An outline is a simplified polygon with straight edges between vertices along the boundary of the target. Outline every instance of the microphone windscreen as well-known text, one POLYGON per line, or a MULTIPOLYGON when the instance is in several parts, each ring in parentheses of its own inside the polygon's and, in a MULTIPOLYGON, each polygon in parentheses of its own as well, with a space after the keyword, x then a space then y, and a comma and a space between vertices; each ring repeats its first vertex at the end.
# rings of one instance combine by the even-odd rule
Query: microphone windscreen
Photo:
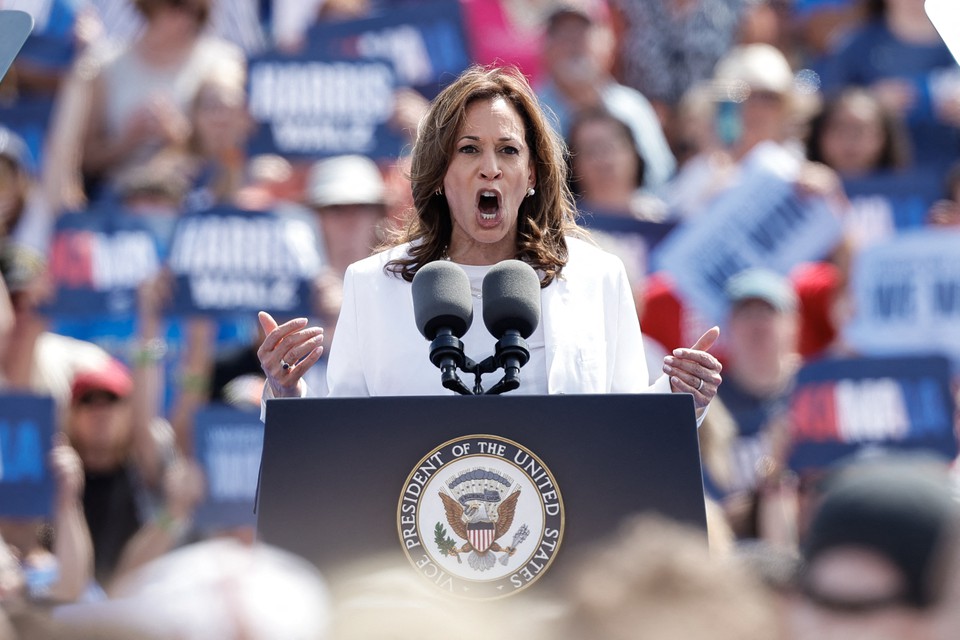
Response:
POLYGON ((444 261, 435 261, 425 265, 418 270, 412 282, 412 291, 415 320, 418 330, 429 340, 433 340, 440 328, 448 327, 457 338, 463 337, 473 321, 473 308, 469 278, 461 268, 452 262, 444 261))
POLYGON ((483 318, 488 331, 499 340, 509 329, 516 329, 524 339, 528 338, 539 324, 541 307, 540 288, 540 280, 533 268, 524 262, 517 260, 505 260, 493 266, 484 278, 482 286, 483 300, 483 318))

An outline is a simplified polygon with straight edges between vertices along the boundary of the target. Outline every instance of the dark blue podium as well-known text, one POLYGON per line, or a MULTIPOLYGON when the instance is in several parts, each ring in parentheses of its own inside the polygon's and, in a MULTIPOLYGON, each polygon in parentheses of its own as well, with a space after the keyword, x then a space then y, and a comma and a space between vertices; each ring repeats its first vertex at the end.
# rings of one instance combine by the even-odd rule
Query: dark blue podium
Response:
POLYGON ((518 592, 546 577, 577 550, 611 533, 628 514, 651 511, 705 528, 701 470, 692 396, 681 394, 611 395, 398 397, 270 400, 267 405, 258 509, 258 535, 261 540, 305 557, 326 573, 335 573, 374 554, 406 556, 412 569, 446 590, 465 597, 492 598, 518 592))

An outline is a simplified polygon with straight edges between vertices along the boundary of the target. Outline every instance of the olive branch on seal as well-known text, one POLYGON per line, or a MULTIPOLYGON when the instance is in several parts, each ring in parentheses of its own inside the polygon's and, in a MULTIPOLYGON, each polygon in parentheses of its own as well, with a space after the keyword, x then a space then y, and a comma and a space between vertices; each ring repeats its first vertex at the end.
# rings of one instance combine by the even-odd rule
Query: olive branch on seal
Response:
POLYGON ((462 562, 459 555, 456 551, 456 542, 451 538, 447 536, 447 532, 440 522, 437 522, 434 533, 435 533, 435 542, 437 545, 440 552, 445 555, 454 555, 457 559, 458 563, 462 562))

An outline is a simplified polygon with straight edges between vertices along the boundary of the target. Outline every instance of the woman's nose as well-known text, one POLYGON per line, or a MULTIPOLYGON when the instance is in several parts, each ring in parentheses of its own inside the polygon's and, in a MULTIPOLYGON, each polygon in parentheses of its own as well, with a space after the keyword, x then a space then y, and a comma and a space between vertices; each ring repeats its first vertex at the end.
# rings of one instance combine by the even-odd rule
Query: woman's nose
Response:
POLYGON ((491 153, 489 154, 484 154, 481 164, 480 170, 480 174, 483 179, 491 180, 500 177, 502 174, 497 161, 496 154, 491 153))

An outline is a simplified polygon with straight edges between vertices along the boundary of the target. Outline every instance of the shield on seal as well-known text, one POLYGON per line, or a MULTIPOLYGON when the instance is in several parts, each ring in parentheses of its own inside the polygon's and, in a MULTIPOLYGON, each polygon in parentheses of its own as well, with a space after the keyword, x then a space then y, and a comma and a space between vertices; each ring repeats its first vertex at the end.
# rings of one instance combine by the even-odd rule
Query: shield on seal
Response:
POLYGON ((468 541, 478 553, 482 553, 488 550, 495 538, 495 526, 493 522, 479 522, 467 524, 468 541))

